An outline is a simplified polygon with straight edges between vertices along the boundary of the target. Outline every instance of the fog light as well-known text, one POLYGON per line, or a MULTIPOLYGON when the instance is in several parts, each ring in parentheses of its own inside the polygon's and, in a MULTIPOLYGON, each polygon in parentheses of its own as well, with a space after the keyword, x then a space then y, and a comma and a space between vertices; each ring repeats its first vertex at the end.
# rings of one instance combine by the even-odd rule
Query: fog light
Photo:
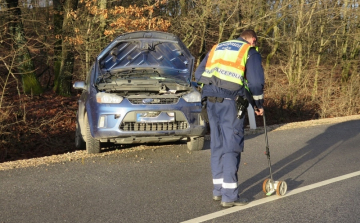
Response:
POLYGON ((175 116, 175 112, 167 112, 167 115, 171 117, 174 117, 175 116))
POLYGON ((98 127, 101 128, 105 127, 105 123, 106 117, 104 116, 100 116, 98 127))

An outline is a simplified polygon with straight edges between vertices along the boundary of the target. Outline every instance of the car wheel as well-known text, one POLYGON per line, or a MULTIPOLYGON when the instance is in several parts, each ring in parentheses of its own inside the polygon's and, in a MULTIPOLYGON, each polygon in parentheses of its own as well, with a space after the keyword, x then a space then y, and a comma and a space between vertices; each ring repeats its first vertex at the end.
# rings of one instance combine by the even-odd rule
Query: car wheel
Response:
POLYGON ((204 143, 204 137, 191 137, 189 138, 188 139, 187 146, 188 150, 193 151, 198 151, 203 149, 204 143))
POLYGON ((92 137, 90 130, 90 128, 87 113, 85 114, 86 132, 86 149, 87 153, 92 154, 100 153, 101 148, 100 145, 100 141, 92 137))
POLYGON ((75 147, 78 149, 85 149, 86 145, 85 146, 85 142, 81 134, 81 130, 79 126, 78 122, 76 122, 76 126, 75 139, 75 147))

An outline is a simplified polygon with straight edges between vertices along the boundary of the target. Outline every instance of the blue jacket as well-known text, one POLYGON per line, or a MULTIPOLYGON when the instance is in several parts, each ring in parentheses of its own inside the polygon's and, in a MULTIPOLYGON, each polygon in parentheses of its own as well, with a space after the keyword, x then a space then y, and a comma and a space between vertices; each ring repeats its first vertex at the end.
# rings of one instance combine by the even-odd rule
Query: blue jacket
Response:
MULTIPOLYGON (((261 57, 259 53, 253 48, 251 48, 248 54, 248 58, 245 67, 245 76, 248 81, 248 86, 251 92, 254 97, 254 102, 257 108, 262 108, 264 100, 263 98, 264 80, 264 73, 263 68, 261 62, 261 57)), ((232 91, 225 89, 217 87, 214 85, 204 85, 202 92, 202 97, 209 96, 213 96, 227 98, 231 98, 235 99, 238 96, 245 96, 245 89, 244 87, 237 91, 232 91)), ((198 82, 200 78, 205 69, 208 57, 209 57, 209 53, 207 53, 206 57, 202 60, 200 64, 197 68, 195 74, 195 78, 198 82)), ((238 40, 247 42, 243 38, 238 38, 238 40)))

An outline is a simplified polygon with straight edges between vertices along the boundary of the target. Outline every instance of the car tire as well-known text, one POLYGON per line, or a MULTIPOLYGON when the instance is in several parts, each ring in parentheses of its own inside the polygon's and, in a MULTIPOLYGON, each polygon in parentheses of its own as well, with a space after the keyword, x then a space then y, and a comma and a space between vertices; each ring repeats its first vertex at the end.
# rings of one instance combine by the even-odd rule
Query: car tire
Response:
POLYGON ((81 134, 81 130, 79 126, 78 122, 76 122, 76 126, 75 139, 75 147, 78 149, 82 149, 82 150, 86 148, 86 144, 81 134))
POLYGON ((189 137, 187 143, 187 147, 189 151, 199 151, 203 149, 204 145, 204 137, 189 137))
POLYGON ((86 150, 88 154, 93 154, 100 153, 101 150, 100 141, 92 137, 90 130, 90 128, 87 113, 85 114, 86 138, 86 150))

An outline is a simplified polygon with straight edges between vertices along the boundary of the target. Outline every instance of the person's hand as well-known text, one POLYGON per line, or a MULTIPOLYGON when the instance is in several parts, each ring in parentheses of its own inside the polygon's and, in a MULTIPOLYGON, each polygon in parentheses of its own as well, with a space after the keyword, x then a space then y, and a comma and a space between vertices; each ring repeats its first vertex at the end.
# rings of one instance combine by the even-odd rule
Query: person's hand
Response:
POLYGON ((262 108, 258 108, 260 109, 256 108, 255 111, 256 115, 261 116, 263 116, 264 112, 264 109, 262 108))

